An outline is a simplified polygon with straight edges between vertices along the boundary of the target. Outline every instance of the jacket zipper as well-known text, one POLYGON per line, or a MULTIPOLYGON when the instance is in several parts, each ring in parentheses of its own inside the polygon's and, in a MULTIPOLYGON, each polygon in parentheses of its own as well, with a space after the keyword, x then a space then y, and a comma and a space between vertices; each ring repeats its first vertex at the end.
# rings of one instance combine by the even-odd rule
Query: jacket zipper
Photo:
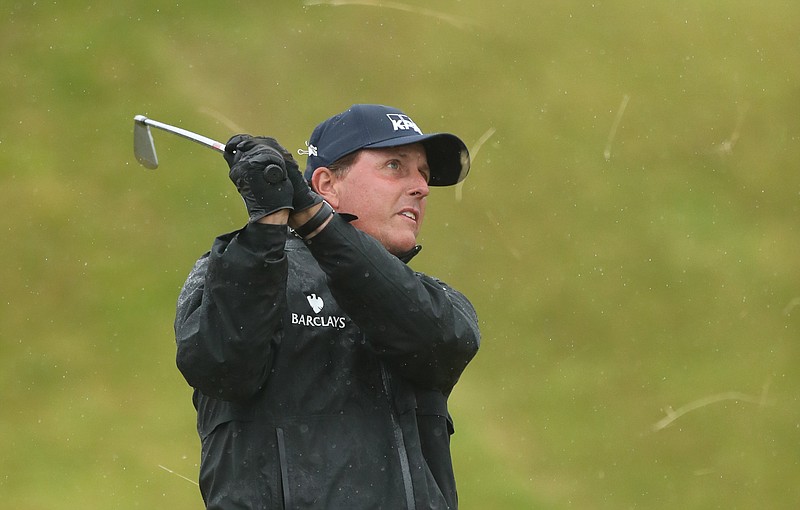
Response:
POLYGON ((281 482, 283 502, 283 508, 288 509, 292 508, 293 503, 292 501, 288 475, 288 465, 285 448, 284 432, 282 428, 276 428, 276 434, 281 482))
POLYGON ((382 360, 380 364, 382 380, 389 405, 389 412, 392 424, 394 438, 401 467, 407 510, 414 510, 416 508, 413 491, 413 485, 409 465, 408 455, 405 446, 404 437, 395 412, 392 396, 390 376, 382 360))

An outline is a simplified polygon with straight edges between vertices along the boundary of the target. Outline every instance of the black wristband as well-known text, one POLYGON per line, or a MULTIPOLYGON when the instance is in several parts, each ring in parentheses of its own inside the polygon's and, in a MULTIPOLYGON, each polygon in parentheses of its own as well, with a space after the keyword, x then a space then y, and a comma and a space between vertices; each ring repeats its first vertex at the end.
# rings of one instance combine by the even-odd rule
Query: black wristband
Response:
POLYGON ((327 202, 323 201, 322 206, 307 222, 295 229, 295 233, 302 238, 304 238, 315 231, 334 213, 333 209, 327 202))

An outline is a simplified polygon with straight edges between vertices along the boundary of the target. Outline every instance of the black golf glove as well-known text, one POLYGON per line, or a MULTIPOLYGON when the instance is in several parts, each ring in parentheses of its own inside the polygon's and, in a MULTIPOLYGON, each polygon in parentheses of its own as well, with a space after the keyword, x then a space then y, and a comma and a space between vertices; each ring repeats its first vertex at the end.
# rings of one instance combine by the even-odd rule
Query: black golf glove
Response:
POLYGON ((283 158, 289 179, 291 181, 294 193, 293 203, 293 208, 295 212, 302 211, 324 201, 320 196, 311 190, 291 153, 278 143, 276 139, 269 137, 253 137, 252 140, 256 143, 263 144, 274 149, 280 153, 283 158))
MULTIPOLYGON (((303 174, 299 170, 295 171, 288 171, 288 178, 292 183, 294 195, 293 202, 294 210, 297 212, 302 211, 322 202, 323 198, 311 189, 303 174)), ((294 167, 297 168, 296 162, 294 167)))
POLYGON ((263 217, 282 209, 292 209, 293 193, 292 183, 287 178, 286 166, 283 156, 276 150, 263 142, 263 138, 253 137, 249 135, 235 135, 228 141, 223 155, 230 168, 229 176, 244 200, 251 222, 255 222, 263 217))

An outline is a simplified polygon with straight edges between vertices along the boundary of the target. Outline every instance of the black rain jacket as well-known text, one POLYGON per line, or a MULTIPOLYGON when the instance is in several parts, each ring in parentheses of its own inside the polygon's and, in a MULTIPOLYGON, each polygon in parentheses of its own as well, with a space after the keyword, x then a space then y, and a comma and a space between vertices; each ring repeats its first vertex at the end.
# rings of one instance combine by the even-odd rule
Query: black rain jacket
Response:
POLYGON ((286 227, 254 224, 216 239, 210 252, 197 261, 179 296, 175 325, 178 368, 195 391, 193 396, 201 444, 200 488, 208 509, 455 509, 458 505, 449 444, 453 428, 446 404, 450 391, 479 347, 478 321, 473 307, 463 295, 438 280, 414 271, 337 213, 325 229, 307 243, 290 235, 286 227))

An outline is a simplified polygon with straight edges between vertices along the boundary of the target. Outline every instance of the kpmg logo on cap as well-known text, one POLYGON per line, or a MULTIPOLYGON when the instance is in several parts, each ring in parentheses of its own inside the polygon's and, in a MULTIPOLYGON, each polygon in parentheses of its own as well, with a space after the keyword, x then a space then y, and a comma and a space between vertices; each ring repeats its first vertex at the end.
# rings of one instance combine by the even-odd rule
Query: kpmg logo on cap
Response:
POLYGON ((412 130, 416 132, 421 135, 423 134, 421 130, 408 116, 404 114, 391 113, 385 115, 388 117, 392 124, 394 131, 407 130, 412 130))

